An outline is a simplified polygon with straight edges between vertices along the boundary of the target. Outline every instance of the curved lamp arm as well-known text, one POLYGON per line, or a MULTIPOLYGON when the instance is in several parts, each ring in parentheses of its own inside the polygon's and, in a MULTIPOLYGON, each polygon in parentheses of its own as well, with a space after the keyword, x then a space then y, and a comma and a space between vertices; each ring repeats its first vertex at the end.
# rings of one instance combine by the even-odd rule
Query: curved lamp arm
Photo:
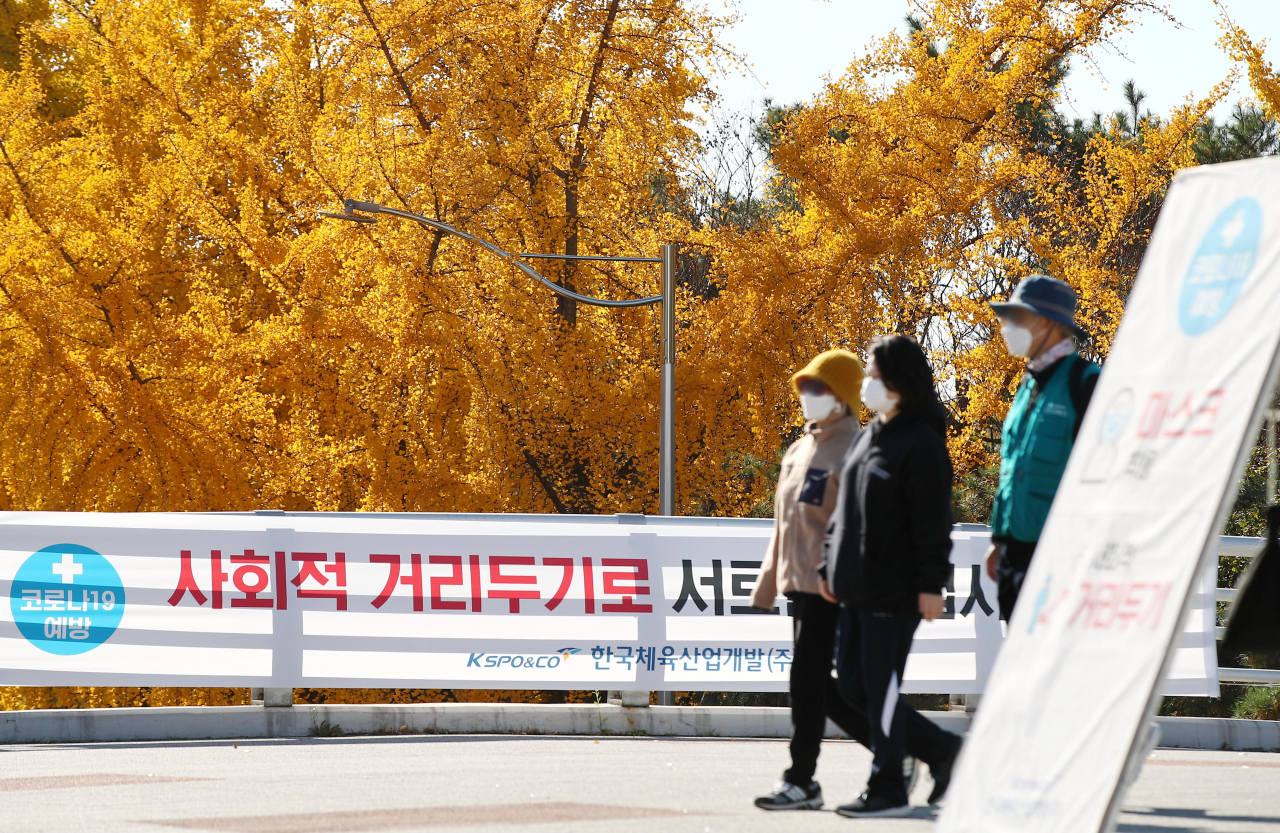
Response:
MULTIPOLYGON (((387 214, 416 222, 432 230, 457 236, 481 246, 519 269, 557 294, 588 305, 615 308, 635 307, 658 303, 663 300, 662 295, 626 300, 606 300, 582 295, 558 285, 543 276, 519 259, 530 255, 514 255, 489 242, 444 223, 410 212, 391 208, 375 203, 345 199, 344 204, 344 213, 319 212, 319 216, 365 223, 376 223, 377 219, 358 216, 353 212, 360 211, 375 214, 387 214)), ((662 262, 662 258, 615 258, 562 256, 569 259, 650 262, 662 262)))

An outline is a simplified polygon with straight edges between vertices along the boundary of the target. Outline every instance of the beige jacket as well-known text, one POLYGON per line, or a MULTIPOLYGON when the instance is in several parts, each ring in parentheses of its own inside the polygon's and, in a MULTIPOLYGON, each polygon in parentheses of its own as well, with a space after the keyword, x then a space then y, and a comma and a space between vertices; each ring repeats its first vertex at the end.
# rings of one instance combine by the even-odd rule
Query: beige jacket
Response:
POLYGON ((836 506, 842 460, 861 429, 851 414, 822 429, 810 425, 803 436, 788 449, 782 461, 775 500, 775 528, 751 600, 751 605, 762 608, 773 608, 778 593, 800 592, 819 594, 819 580, 816 570, 822 560, 822 547, 828 522, 836 506))

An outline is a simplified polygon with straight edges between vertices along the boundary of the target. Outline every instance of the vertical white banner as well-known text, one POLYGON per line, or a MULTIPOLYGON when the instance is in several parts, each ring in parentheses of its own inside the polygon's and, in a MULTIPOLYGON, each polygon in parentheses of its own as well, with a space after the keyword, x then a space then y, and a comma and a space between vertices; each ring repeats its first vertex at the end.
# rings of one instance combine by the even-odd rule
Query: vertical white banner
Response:
POLYGON ((1123 798, 1122 775, 1144 734, 1155 690, 1173 665, 1189 594, 1200 593, 1198 564, 1216 555, 1216 537, 1259 424, 1261 396, 1273 390, 1280 325, 1280 159, 1186 169, 1176 176, 1144 259, 1126 313, 1082 428, 987 688, 940 822, 941 831, 1071 833, 1109 828, 1123 798))

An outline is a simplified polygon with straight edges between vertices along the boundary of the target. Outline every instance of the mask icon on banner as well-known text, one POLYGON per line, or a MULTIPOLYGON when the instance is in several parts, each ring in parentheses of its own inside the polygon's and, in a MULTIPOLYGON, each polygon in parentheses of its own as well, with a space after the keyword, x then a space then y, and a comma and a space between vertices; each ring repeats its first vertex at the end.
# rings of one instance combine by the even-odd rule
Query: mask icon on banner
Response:
POLYGON ((1096 441, 1088 455, 1081 480, 1086 483, 1102 483, 1110 479, 1119 453, 1118 444, 1130 422, 1135 408, 1135 394, 1131 388, 1125 388, 1113 397, 1101 419, 1096 441))
POLYGON ((899 398, 897 394, 891 393, 881 379, 868 376, 864 378, 861 396, 863 402, 868 408, 877 413, 884 413, 892 410, 897 405, 899 398))
POLYGON ((821 421, 834 414, 840 412, 842 406, 838 399, 832 394, 815 395, 811 394, 801 394, 800 397, 803 417, 809 422, 821 421))
POLYGON ((1001 322, 1001 334, 1011 355, 1022 357, 1028 357, 1032 346, 1033 336, 1029 329, 1008 323, 1001 322))

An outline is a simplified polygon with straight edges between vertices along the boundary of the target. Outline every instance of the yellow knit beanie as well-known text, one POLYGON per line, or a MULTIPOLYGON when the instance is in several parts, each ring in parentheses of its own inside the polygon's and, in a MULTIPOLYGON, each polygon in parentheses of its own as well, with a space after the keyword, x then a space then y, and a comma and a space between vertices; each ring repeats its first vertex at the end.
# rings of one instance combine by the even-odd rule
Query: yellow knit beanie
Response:
POLYGON ((822 381, 842 400, 855 411, 861 400, 861 387, 864 375, 864 368, 860 360, 851 352, 841 349, 834 349, 823 352, 811 360, 808 365, 790 377, 793 388, 798 390, 797 383, 801 378, 812 378, 822 381))

